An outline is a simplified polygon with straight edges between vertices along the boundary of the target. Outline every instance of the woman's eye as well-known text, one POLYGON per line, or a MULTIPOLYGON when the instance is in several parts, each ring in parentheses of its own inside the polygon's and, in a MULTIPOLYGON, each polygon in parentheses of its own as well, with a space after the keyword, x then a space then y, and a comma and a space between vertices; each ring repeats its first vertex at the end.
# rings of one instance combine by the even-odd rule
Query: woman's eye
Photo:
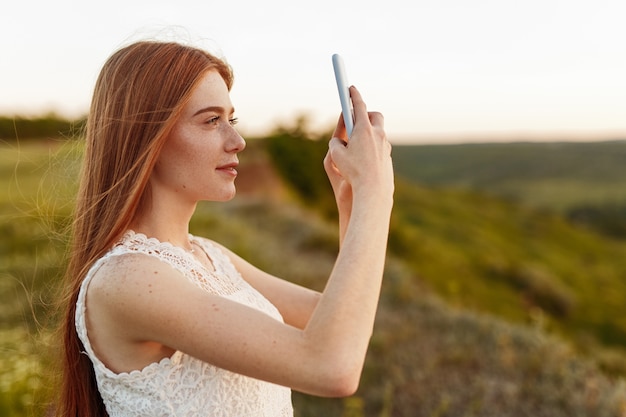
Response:
MULTIPOLYGON (((205 124, 213 125, 217 125, 221 118, 220 116, 214 116, 216 117, 212 117, 207 120, 206 120, 205 124)), ((238 122, 238 118, 230 118, 229 120, 228 118, 228 123, 232 126, 236 125, 238 122)))

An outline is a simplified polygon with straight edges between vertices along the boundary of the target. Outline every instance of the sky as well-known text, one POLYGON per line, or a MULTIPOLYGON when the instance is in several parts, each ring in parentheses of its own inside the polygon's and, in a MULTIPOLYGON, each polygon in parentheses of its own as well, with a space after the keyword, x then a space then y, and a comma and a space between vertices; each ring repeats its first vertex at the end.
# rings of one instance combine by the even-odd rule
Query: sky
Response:
POLYGON ((37 115, 52 111, 71 118, 86 115, 96 77, 104 61, 117 49, 137 39, 168 39, 189 42, 223 56, 235 70, 235 83, 231 95, 243 135, 261 135, 279 124, 291 124, 298 116, 307 115, 311 130, 327 130, 335 124, 340 111, 330 56, 336 52, 344 57, 349 81, 361 90, 369 109, 383 112, 387 134, 392 142, 450 142, 496 140, 559 140, 626 139, 626 2, 622 0, 430 0, 340 1, 247 0, 213 1, 111 0, 104 2, 68 0, 46 1, 14 0, 0 9, 0 115, 37 115))

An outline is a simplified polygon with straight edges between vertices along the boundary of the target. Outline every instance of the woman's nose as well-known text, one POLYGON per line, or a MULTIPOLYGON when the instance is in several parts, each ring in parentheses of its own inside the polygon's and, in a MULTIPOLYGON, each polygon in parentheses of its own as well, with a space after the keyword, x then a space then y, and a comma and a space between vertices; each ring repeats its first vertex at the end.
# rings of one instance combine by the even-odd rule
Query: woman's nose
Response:
POLYGON ((246 148, 246 143, 244 139, 239 133, 237 130, 231 127, 231 135, 228 142, 229 146, 229 151, 235 152, 239 152, 246 148))

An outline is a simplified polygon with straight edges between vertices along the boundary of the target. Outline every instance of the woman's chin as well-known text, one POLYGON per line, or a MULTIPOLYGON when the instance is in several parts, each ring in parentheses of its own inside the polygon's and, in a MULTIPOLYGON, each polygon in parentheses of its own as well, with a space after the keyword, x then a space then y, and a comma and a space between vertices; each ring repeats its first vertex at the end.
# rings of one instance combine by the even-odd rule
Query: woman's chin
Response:
POLYGON ((236 195, 236 190, 233 186, 232 190, 224 192, 220 199, 217 201, 223 202, 227 202, 233 199, 236 195))

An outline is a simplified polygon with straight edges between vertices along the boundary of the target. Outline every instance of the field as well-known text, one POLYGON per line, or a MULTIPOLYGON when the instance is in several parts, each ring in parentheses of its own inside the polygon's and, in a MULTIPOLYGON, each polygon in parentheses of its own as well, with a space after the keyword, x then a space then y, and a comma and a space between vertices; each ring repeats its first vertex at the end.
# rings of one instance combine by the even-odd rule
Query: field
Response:
POLYGON ((62 266, 63 245, 61 218, 66 219, 70 211, 71 185, 71 177, 75 178, 75 172, 58 157, 76 163, 67 143, 60 153, 61 143, 33 143, 24 145, 3 145, 0 154, 0 301, 0 366, 2 373, 0 388, 0 416, 26 415, 32 404, 42 402, 43 390, 50 376, 48 363, 52 320, 48 320, 47 314, 53 311, 51 304, 62 266))
MULTIPOLYGON (((626 275, 626 243, 575 225, 557 211, 545 211, 477 191, 399 178, 383 295, 362 383, 356 395, 346 399, 320 399, 294 393, 295 416, 547 416, 626 416, 626 275)), ((54 303, 60 279, 81 148, 75 141, 8 143, 0 148, 0 363, 2 370, 0 389, 0 416, 43 415, 54 371, 54 303)), ((300 131, 278 131, 271 137, 251 142, 241 158, 240 196, 226 205, 202 204, 192 222, 192 232, 215 238, 266 270, 321 290, 337 249, 336 227, 328 185, 320 165, 326 144, 300 131)))
POLYGON ((626 200, 626 140, 584 143, 569 142, 557 143, 508 143, 408 146, 397 146, 395 160, 398 173, 414 181, 429 185, 478 190, 523 202, 533 206, 565 211, 584 205, 624 204, 626 200))

